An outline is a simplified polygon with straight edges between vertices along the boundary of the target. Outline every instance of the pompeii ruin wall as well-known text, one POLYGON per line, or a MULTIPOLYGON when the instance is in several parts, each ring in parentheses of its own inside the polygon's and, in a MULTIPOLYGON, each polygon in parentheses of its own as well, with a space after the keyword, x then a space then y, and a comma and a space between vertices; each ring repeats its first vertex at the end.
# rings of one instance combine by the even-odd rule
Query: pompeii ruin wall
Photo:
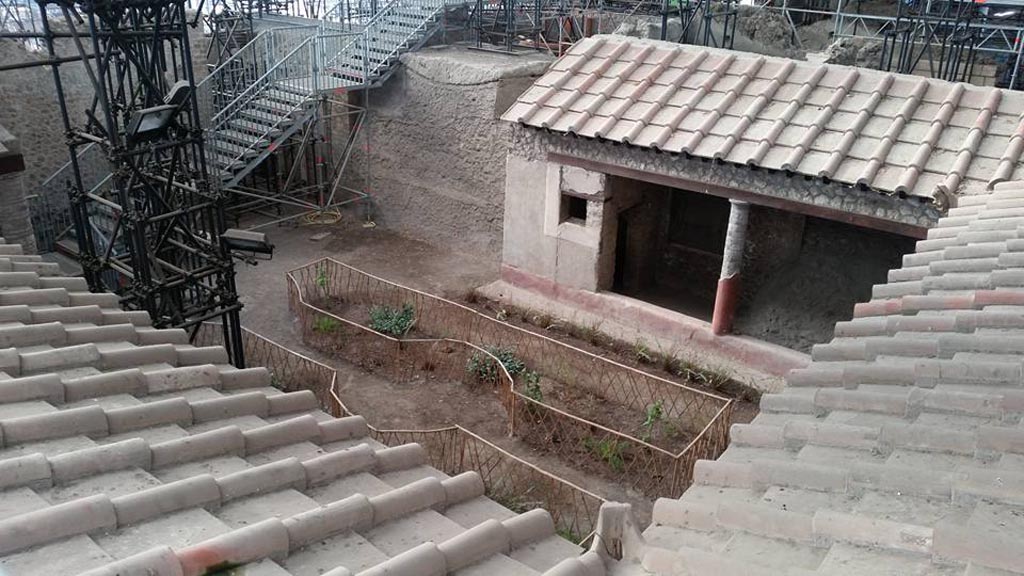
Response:
POLYGON ((538 53, 511 55, 474 50, 466 47, 445 46, 428 48, 402 56, 403 64, 382 87, 369 92, 369 163, 360 150, 352 160, 352 178, 357 181, 369 170, 374 219, 379 225, 430 242, 457 246, 461 250, 497 258, 501 250, 506 157, 512 127, 498 118, 546 68, 552 58, 538 53))
MULTIPOLYGON (((46 189, 41 188, 41 184, 70 160, 52 70, 50 66, 36 66, 0 72, 0 102, 5 103, 0 109, 0 126, 4 127, 18 140, 24 159, 25 169, 21 176, 23 195, 28 196, 36 194, 62 197, 66 194, 61 184, 55 183, 46 189)), ((85 111, 90 108, 94 92, 83 65, 75 62, 60 65, 60 74, 69 116, 73 125, 82 125, 85 118, 85 111)), ((0 38, 0 65, 37 61, 46 59, 45 51, 29 49, 24 42, 0 38)), ((14 227, 27 231, 21 237, 25 248, 31 250, 35 243, 28 232, 31 228, 27 208, 14 214, 8 211, 0 219, 0 233, 10 235, 8 230, 14 227), (18 218, 17 223, 4 224, 4 219, 18 218)), ((190 31, 193 54, 205 55, 208 39, 199 32, 190 31)), ((58 56, 75 56, 77 52, 69 40, 57 40, 56 47, 58 56)), ((204 67, 196 66, 198 79, 204 67)))

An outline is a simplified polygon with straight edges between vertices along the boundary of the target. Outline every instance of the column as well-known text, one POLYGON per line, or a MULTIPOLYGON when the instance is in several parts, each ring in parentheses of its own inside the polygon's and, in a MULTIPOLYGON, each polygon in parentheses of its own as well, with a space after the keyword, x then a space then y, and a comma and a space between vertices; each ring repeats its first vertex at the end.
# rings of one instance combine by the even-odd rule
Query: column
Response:
POLYGON ((715 335, 722 335, 731 332, 739 295, 739 284, 745 245, 749 208, 749 203, 731 199, 731 205, 723 256, 723 262, 720 277, 717 288, 712 321, 712 330, 715 335))

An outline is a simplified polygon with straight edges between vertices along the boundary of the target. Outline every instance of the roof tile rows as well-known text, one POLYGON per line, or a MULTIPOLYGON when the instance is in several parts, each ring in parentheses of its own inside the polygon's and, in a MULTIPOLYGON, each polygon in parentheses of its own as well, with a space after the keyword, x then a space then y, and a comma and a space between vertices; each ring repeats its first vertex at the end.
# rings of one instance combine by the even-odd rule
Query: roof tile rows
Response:
POLYGON ((807 175, 884 192, 910 195, 946 202, 952 194, 980 194, 998 182, 1024 178, 1024 93, 843 66, 814 64, 747 53, 614 36, 596 36, 578 42, 505 112, 503 119, 545 129, 733 163, 807 175))
POLYGON ((83 279, 57 276, 58 268, 0 241, 0 575, 59 574, 178 576, 203 574, 244 563, 246 575, 449 574, 538 574, 580 565, 580 548, 556 535, 550 514, 540 509, 517 515, 485 497, 481 476, 471 471, 451 478, 428 465, 424 448, 414 444, 388 448, 371 439, 362 417, 335 419, 320 411, 311 391, 284 393, 272 387, 265 368, 237 369, 229 365, 223 348, 190 346, 185 331, 154 329, 145 313, 121 311, 114 295, 89 293, 83 279))
POLYGON ((646 538, 645 568, 656 574, 890 574, 985 575, 1024 574, 1024 376, 1024 183, 1005 183, 990 194, 964 198, 889 276, 889 283, 875 287, 872 301, 857 306, 852 321, 837 323, 833 341, 814 347, 810 366, 791 372, 785 392, 763 397, 760 414, 752 423, 733 425, 731 445, 719 460, 697 463, 694 484, 679 500, 658 500, 646 538))

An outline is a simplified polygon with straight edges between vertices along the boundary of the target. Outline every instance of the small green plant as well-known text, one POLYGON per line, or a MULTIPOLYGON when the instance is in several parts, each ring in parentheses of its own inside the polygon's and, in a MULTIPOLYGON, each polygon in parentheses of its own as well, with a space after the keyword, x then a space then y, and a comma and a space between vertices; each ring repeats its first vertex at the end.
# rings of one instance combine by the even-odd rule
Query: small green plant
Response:
POLYGON ((531 323, 536 326, 546 330, 550 329, 556 325, 556 323, 553 316, 542 312, 537 314, 531 319, 531 323))
POLYGON ((520 374, 526 370, 525 363, 517 357, 511 349, 499 347, 489 347, 485 349, 500 361, 510 376, 514 377, 520 374))
POLYGON ((654 359, 652 352, 643 339, 639 339, 634 343, 633 350, 633 355, 637 362, 645 364, 653 363, 654 359))
POLYGON ((539 403, 543 403, 543 393, 540 386, 540 374, 531 370, 527 370, 523 372, 523 378, 525 385, 524 390, 525 396, 539 403))
POLYGON ((479 382, 495 383, 497 380, 497 365, 489 356, 478 353, 474 353, 467 362, 466 370, 479 382))
POLYGON ((467 372, 473 374, 477 381, 483 382, 496 383, 498 379, 498 373, 497 364, 492 357, 496 358, 504 367, 508 374, 514 378, 526 370, 525 364, 515 354, 512 350, 500 347, 486 347, 485 351, 489 354, 474 353, 467 363, 467 372))
POLYGON ((644 442, 650 442, 654 435, 654 429, 657 424, 663 420, 664 416, 663 401, 660 399, 646 409, 645 414, 645 418, 641 426, 644 431, 641 438, 644 442))
POLYGON ((645 418, 643 426, 649 429, 659 422, 664 418, 663 401, 659 400, 646 409, 645 418))
POLYGON ((270 374, 270 382, 272 387, 279 388, 283 388, 283 382, 276 372, 272 371, 270 374))
POLYGON ((579 545, 583 542, 583 537, 572 530, 571 529, 562 527, 556 529, 556 534, 562 538, 571 542, 574 544, 579 545))
POLYGON ((317 267, 317 274, 315 280, 316 285, 325 293, 329 292, 328 291, 329 285, 329 275, 328 277, 326 262, 317 267))
POLYGON ((370 318, 369 327, 378 332, 398 337, 404 336, 412 327, 415 321, 415 316, 414 307, 407 303, 402 305, 401 309, 392 308, 388 306, 376 306, 370 309, 370 318))
POLYGON ((591 437, 587 437, 584 442, 586 448, 594 453, 610 467, 617 472, 623 472, 625 464, 623 456, 623 448, 617 439, 603 439, 599 441, 591 437))
POLYGON ((730 381, 729 375, 725 372, 719 369, 700 366, 689 360, 680 360, 678 363, 678 375, 683 376, 694 382, 705 385, 715 390, 719 390, 725 387, 730 381))
POLYGON ((313 329, 314 331, 322 333, 329 333, 337 331, 340 327, 340 322, 333 318, 328 316, 319 316, 314 320, 313 329))
POLYGON ((499 493, 501 494, 490 494, 489 497, 500 505, 513 512, 520 514, 527 512, 532 508, 530 506, 521 496, 514 494, 499 493))
POLYGON ((571 336, 587 342, 596 346, 601 346, 603 342, 603 335, 600 329, 602 323, 598 321, 584 326, 579 324, 569 323, 566 327, 566 332, 571 336))

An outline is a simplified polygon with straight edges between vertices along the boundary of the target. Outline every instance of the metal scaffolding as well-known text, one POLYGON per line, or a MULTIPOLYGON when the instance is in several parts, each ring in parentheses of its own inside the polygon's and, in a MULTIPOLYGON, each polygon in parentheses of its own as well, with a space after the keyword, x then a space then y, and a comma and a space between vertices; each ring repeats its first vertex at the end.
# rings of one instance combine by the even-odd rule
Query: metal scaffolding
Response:
POLYGON ((757 7, 780 13, 789 25, 796 44, 802 48, 798 33, 801 25, 824 19, 832 19, 832 40, 858 39, 878 41, 882 49, 876 67, 885 70, 908 73, 925 73, 932 77, 955 81, 969 81, 976 65, 982 61, 998 66, 1003 72, 996 85, 1012 89, 1021 89, 1020 72, 1024 47, 1024 0, 989 0, 985 2, 966 0, 893 0, 890 15, 866 11, 863 0, 758 0, 757 7))
POLYGON ((49 58, 36 64, 50 66, 71 157, 66 179, 79 261, 92 291, 117 291, 126 307, 149 311, 156 326, 195 329, 206 320, 221 319, 228 355, 237 367, 244 364, 232 255, 225 241, 224 195, 211 185, 207 174, 203 136, 196 98, 188 31, 189 24, 184 0, 106 0, 76 2, 43 1, 39 29, 49 58), (81 62, 94 92, 83 123, 77 125, 69 114, 60 66, 68 62, 81 62), (107 159, 109 173, 97 182, 79 162, 89 149, 107 159), (74 56, 60 56, 69 47, 74 56))

